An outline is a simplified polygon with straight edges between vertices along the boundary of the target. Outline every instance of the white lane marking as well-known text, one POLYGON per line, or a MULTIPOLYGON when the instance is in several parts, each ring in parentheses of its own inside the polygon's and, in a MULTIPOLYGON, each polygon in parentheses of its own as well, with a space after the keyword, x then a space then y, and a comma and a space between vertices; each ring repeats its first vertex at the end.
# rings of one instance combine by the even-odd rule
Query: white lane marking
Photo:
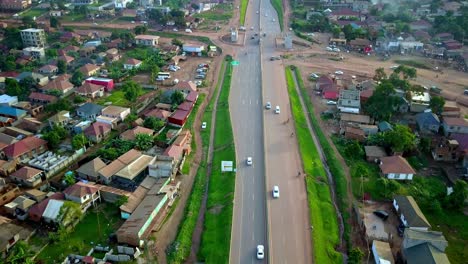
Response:
POLYGON ((252 104, 252 100, 250 98, 249 103, 250 104, 252 104))
POLYGON ((259 104, 259 100, 257 98, 256 104, 258 105, 259 104))
POLYGON ((255 195, 256 194, 252 193, 252 198, 253 202, 255 199, 255 195))
POLYGON ((245 100, 242 100, 242 104, 245 104, 245 100))

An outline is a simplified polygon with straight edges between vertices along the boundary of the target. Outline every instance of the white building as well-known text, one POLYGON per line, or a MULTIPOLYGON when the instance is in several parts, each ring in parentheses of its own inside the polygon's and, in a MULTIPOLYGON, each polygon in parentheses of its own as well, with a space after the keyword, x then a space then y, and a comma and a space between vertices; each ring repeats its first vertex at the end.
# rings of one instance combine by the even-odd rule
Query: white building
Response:
POLYGON ((23 55, 30 56, 36 59, 40 59, 38 60, 45 58, 45 53, 44 48, 32 47, 27 47, 22 50, 23 51, 23 55))
POLYGON ((138 35, 136 36, 135 37, 135 43, 138 45, 149 46, 153 46, 153 47, 158 45, 159 37, 160 36, 148 35, 138 35))
POLYGON ((195 53, 200 53, 205 50, 205 49, 204 45, 200 44, 194 44, 186 43, 188 44, 184 44, 182 48, 184 52, 195 53))
POLYGON ((40 47, 44 48, 46 44, 46 38, 44 30, 42 29, 28 28, 30 29, 21 30, 20 35, 21 33, 21 37, 23 44, 24 47, 40 47))
POLYGON ((16 96, 10 96, 6 94, 2 94, 4 95, 0 95, 0 105, 9 106, 10 106, 14 105, 18 103, 18 97, 16 96))
POLYGON ((421 93, 415 92, 411 92, 411 96, 410 109, 411 112, 422 112, 429 108, 431 98, 429 94, 430 93, 425 92, 421 93))
POLYGON ((115 8, 119 9, 123 9, 126 8, 127 4, 131 3, 134 1, 132 0, 115 0, 114 3, 115 8))
POLYGON ((393 264, 395 263, 394 259, 389 243, 376 240, 374 240, 372 244, 372 251, 374 258, 375 264, 393 264))

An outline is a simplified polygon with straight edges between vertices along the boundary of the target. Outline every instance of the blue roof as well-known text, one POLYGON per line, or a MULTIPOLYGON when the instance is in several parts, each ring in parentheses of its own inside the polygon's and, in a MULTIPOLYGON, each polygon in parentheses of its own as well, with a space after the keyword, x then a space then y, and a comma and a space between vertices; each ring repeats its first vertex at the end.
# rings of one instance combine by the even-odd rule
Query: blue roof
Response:
POLYGON ((4 115, 16 117, 21 117, 26 115, 27 113, 26 111, 19 109, 7 106, 0 106, 0 115, 4 115))
POLYGON ((381 132, 390 131, 388 130, 393 130, 393 128, 391 124, 385 121, 381 121, 383 122, 378 123, 378 127, 381 132))
POLYGON ((76 110, 77 112, 81 112, 91 114, 100 113, 102 110, 103 108, 104 107, 99 105, 91 103, 85 103, 76 110))
POLYGON ((439 120, 438 116, 433 113, 429 112, 424 112, 416 115, 416 122, 421 125, 424 124, 440 124, 440 120, 439 120))

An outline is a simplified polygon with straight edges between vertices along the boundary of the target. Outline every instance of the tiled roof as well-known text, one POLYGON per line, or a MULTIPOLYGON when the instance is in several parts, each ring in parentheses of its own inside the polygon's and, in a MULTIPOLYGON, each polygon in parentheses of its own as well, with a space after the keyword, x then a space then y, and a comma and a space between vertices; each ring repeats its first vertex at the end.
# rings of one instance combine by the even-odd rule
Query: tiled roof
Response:
POLYGON ((387 157, 383 157, 379 160, 381 160, 380 168, 383 174, 397 173, 400 174, 413 174, 417 173, 415 171, 408 162, 407 160, 400 156, 391 156, 387 157))
POLYGON ((49 90, 48 91, 52 90, 65 91, 65 90, 73 88, 73 84, 69 82, 70 75, 66 74, 64 74, 51 81, 41 89, 45 90, 49 90))
POLYGON ((84 130, 84 134, 90 136, 95 136, 102 135, 111 130, 111 125, 105 123, 99 122, 95 122, 84 130))
POLYGON ((188 102, 186 101, 182 103, 176 108, 182 110, 189 111, 191 110, 193 106, 193 102, 188 102))
POLYGON ((32 92, 29 96, 28 98, 31 100, 39 100, 44 101, 53 102, 57 101, 57 97, 56 97, 52 95, 43 94, 43 93, 32 92))
POLYGON ((118 172, 133 161, 135 160, 143 154, 141 152, 134 149, 131 149, 131 150, 121 156, 100 170, 99 172, 102 176, 107 177, 107 178, 112 176, 118 172))
POLYGON ((47 141, 44 140, 36 137, 28 137, 26 138, 10 145, 4 149, 5 155, 8 157, 17 157, 28 152, 41 146, 47 144, 47 141))
POLYGON ((153 109, 144 114, 145 117, 153 117, 164 120, 168 118, 171 114, 171 112, 161 109, 153 109))
POLYGON ((108 106, 102 110, 102 114, 105 115, 117 116, 121 114, 123 112, 128 110, 129 108, 122 107, 110 105, 111 106, 108 106))
POLYGON ((198 93, 195 91, 190 92, 186 97, 185 100, 191 102, 196 102, 196 101, 198 97, 198 93))
POLYGON ((135 140, 137 134, 143 134, 152 135, 154 134, 154 130, 139 126, 137 126, 134 128, 126 131, 121 134, 121 138, 127 140, 135 140))
POLYGON ((139 35, 135 36, 135 39, 150 40, 155 40, 153 39, 157 40, 161 37, 153 35, 152 35, 139 35))
POLYGON ((183 147, 182 146, 178 146, 173 144, 167 148, 166 149, 163 154, 164 155, 175 158, 175 159, 179 159, 182 155, 183 151, 183 147))
POLYGON ((96 65, 92 64, 86 64, 79 68, 79 69, 83 74, 88 75, 90 72, 100 69, 100 67, 96 65))
POLYGON ((76 89, 76 92, 84 94, 90 94, 98 91, 105 88, 103 87, 105 86, 93 84, 88 82, 85 82, 85 83, 76 89))
POLYGON ((67 62, 65 63, 69 63, 75 60, 73 57, 66 55, 61 55, 63 56, 59 56, 57 59, 57 61, 61 60, 67 62))
POLYGON ((98 171, 107 165, 98 157, 86 163, 77 169, 77 172, 94 177, 98 177, 98 171))
POLYGON ((71 186, 66 189, 65 188, 64 194, 69 196, 78 197, 83 197, 88 194, 91 195, 99 191, 99 189, 91 185, 80 182, 78 182, 71 186))
POLYGON ((444 118, 443 122, 449 126, 457 126, 466 127, 468 126, 468 122, 465 119, 461 118, 445 117, 447 118, 444 118))
POLYGON ((191 81, 182 81, 180 82, 174 86, 174 89, 179 90, 184 90, 195 91, 197 90, 196 85, 196 84, 191 81))
POLYGON ((10 175, 21 179, 27 180, 41 173, 42 173, 42 171, 28 166, 24 166, 15 172, 10 175))
POLYGON ((58 69, 58 67, 54 65, 48 64, 49 65, 45 65, 40 68, 39 67, 39 71, 50 72, 54 71, 58 69))
POLYGON ((129 58, 126 62, 125 64, 133 65, 137 65, 143 62, 141 61, 133 58, 129 58))

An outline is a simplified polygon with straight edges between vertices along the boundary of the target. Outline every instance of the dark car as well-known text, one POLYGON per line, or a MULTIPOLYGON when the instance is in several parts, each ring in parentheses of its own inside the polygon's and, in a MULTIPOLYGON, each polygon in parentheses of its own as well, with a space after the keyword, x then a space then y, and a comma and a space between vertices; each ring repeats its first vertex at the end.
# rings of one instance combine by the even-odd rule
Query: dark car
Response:
POLYGON ((376 210, 378 211, 374 211, 373 214, 385 221, 389 216, 389 215, 386 211, 382 210, 376 210))

